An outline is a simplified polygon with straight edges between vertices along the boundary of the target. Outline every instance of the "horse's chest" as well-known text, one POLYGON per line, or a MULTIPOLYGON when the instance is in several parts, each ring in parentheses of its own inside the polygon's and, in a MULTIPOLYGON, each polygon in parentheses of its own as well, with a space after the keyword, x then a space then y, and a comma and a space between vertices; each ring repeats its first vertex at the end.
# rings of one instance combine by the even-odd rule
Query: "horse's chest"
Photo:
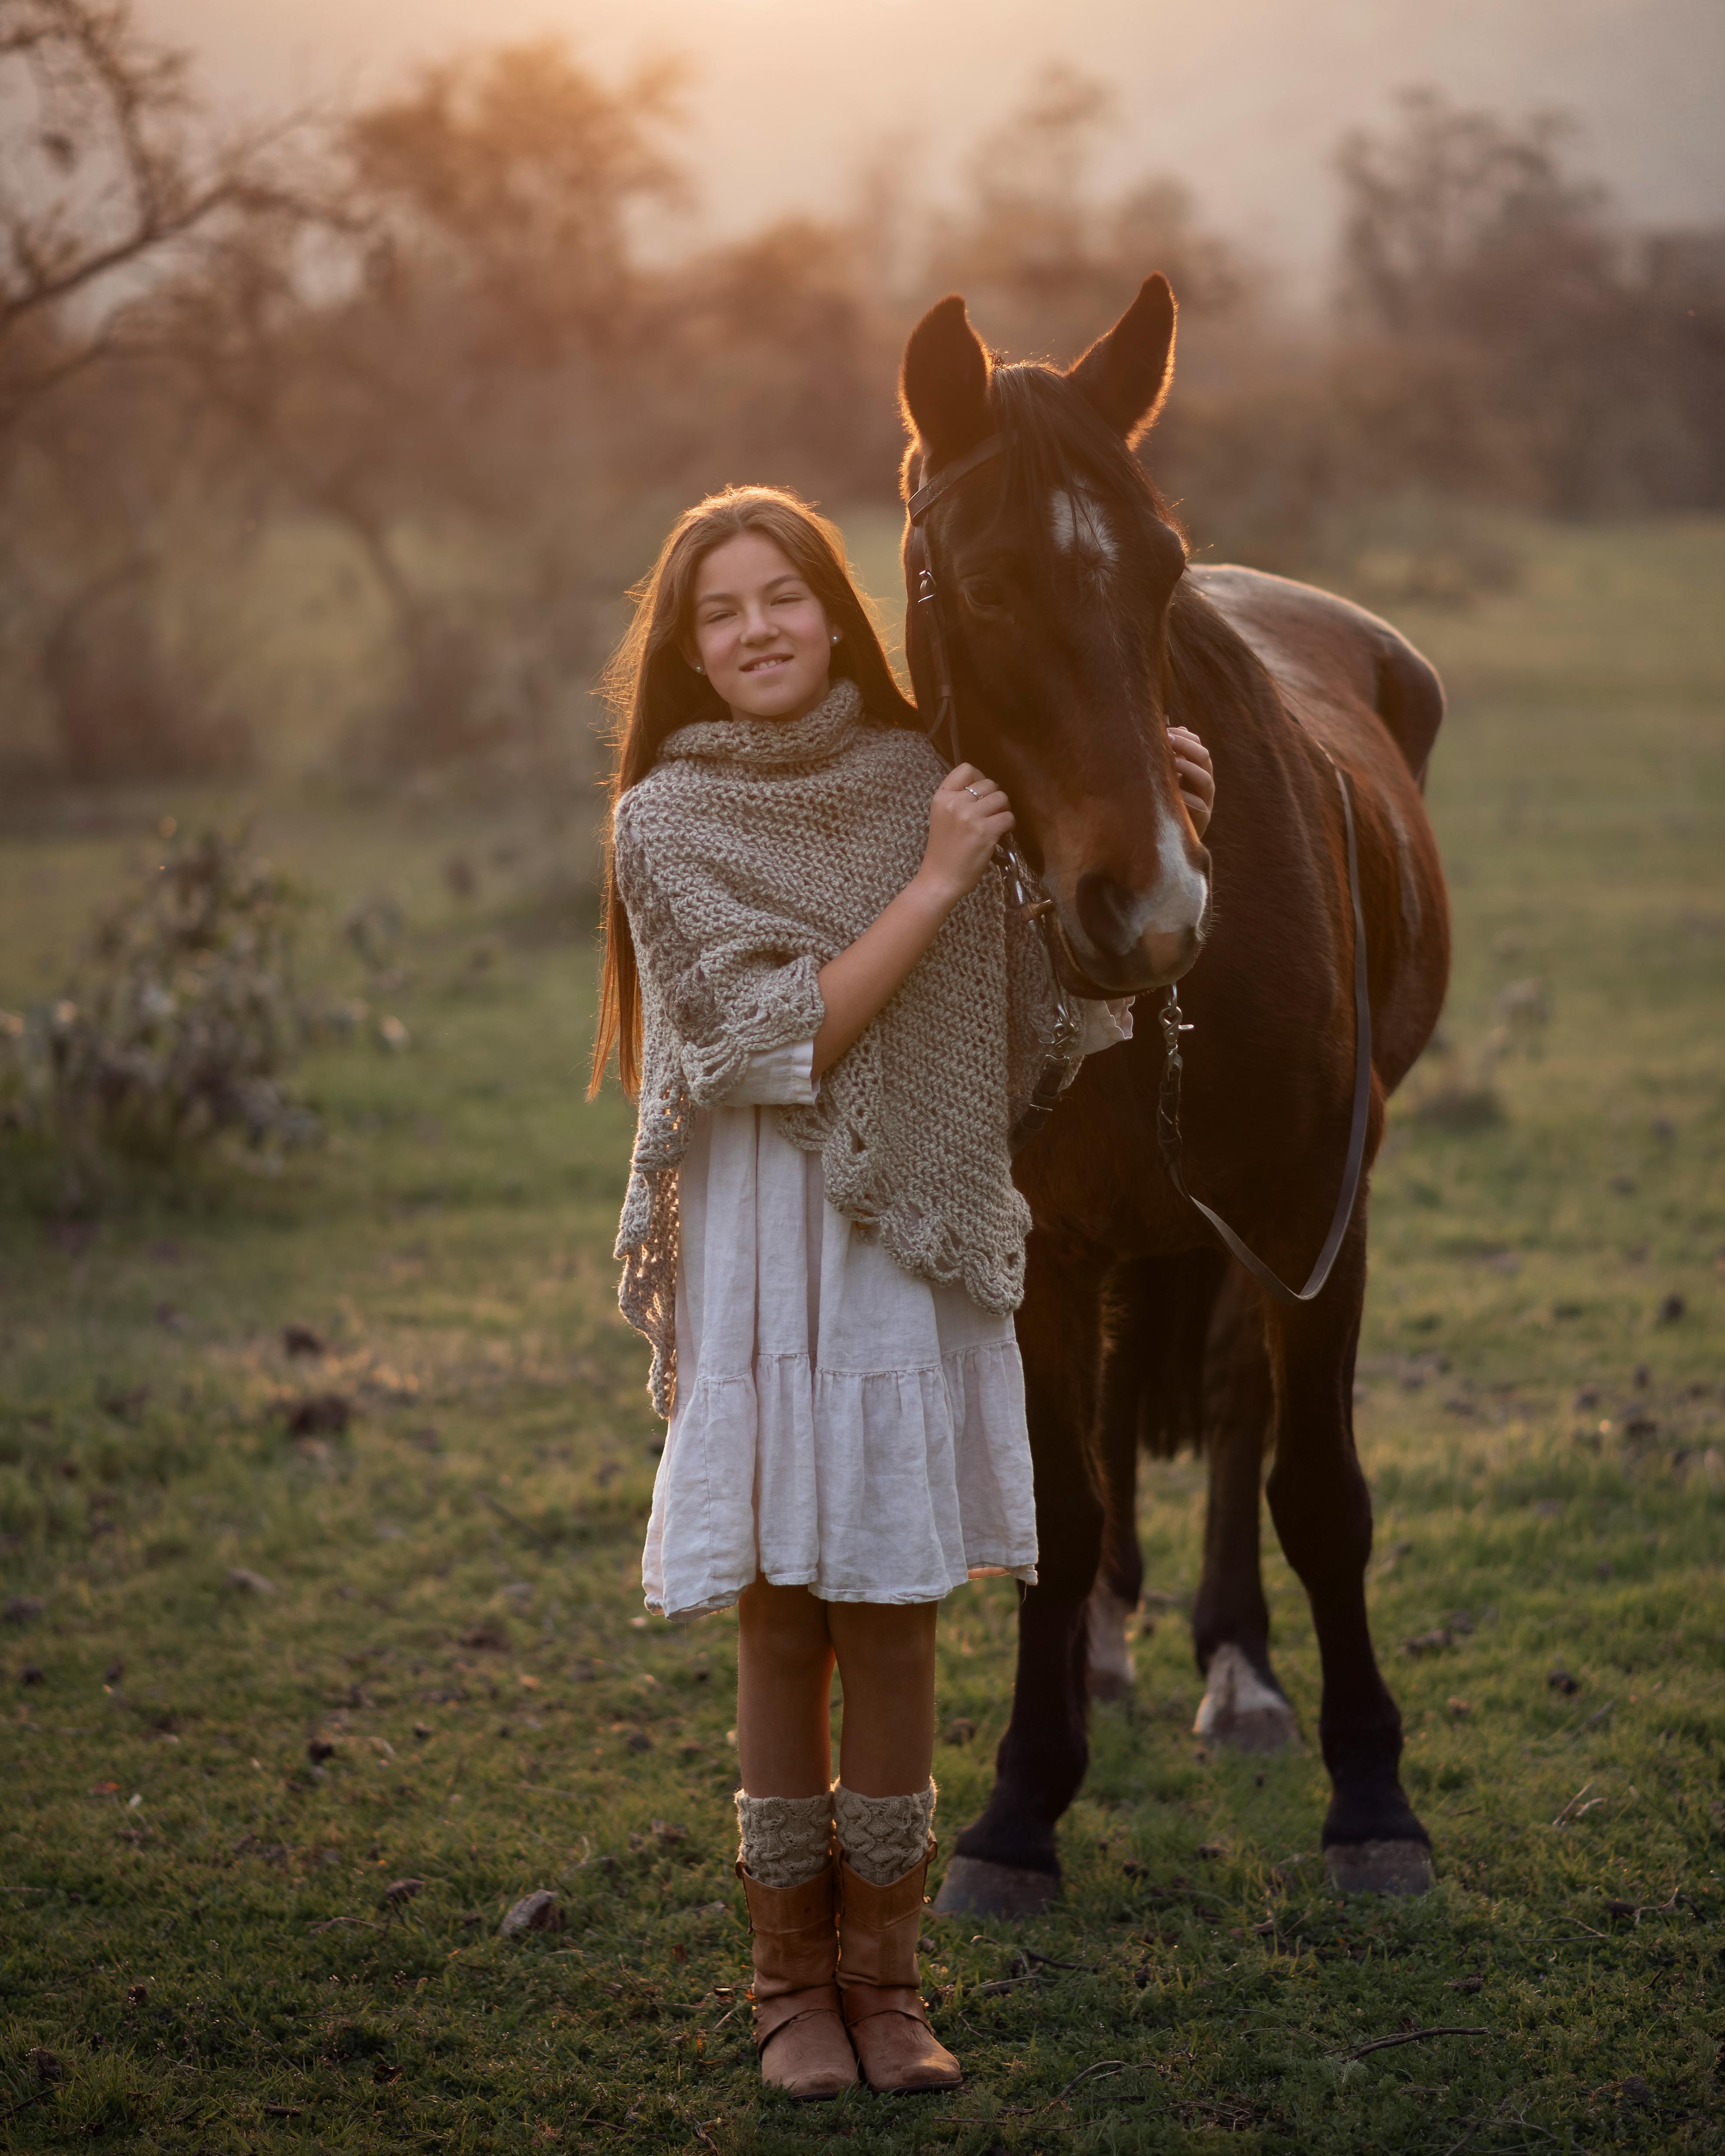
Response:
POLYGON ((1163 1173, 1155 1143, 1153 1116, 1134 1101, 1121 1103, 1086 1070, 1059 1106, 1046 1129, 1014 1162, 1014 1176, 1030 1207, 1037 1232, 1063 1245, 1117 1257, 1171 1254, 1204 1241, 1190 1209, 1181 1201, 1163 1173))

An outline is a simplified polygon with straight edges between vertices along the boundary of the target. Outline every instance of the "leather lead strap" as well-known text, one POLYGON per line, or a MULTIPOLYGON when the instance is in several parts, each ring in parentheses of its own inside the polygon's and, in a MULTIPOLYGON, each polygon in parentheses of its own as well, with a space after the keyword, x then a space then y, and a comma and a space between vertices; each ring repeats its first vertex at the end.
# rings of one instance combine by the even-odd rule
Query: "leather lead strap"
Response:
POLYGON ((914 604, 922 613, 929 662, 934 681, 934 713, 927 730, 928 738, 949 767, 959 762, 955 696, 937 590, 930 563, 926 538, 920 526, 912 525, 908 560, 915 593, 914 604))
MULTIPOLYGON (((927 737, 949 767, 961 762, 955 693, 939 592, 922 520, 935 504, 982 465, 1004 452, 1011 434, 993 434, 910 495, 906 505, 911 525, 907 560, 916 608, 922 615, 928 665, 933 682, 933 717, 927 727, 927 737)), ((1009 1134, 1009 1149, 1015 1153, 1045 1126, 1080 1066, 1081 1024, 1075 1002, 1061 984, 1048 921, 1045 896, 1013 837, 1008 836, 995 849, 996 861, 1007 876, 1010 900, 1034 926, 1048 957, 1055 1012, 1054 1024, 1042 1067, 1029 1099, 1009 1134)))
POLYGON ((1372 1038, 1365 926, 1360 891, 1355 826, 1349 787, 1343 770, 1331 761, 1342 795, 1354 942, 1353 975, 1356 1029, 1355 1080, 1348 1150, 1337 1204, 1326 1240, 1304 1286, 1294 1291, 1257 1257, 1216 1211, 1191 1194, 1182 1175, 1179 1107, 1183 1065, 1178 1039, 1183 1026, 1176 988, 1169 985, 1160 1015, 1164 1037, 1165 1062, 1158 1112, 1158 1134, 1165 1168, 1177 1192, 1211 1224, 1231 1255, 1262 1286, 1286 1304, 1298 1305, 1314 1301, 1327 1284, 1353 1215, 1363 1168, 1368 1121, 1372 1069, 1372 1038))
POLYGON ((936 691, 934 716, 927 729, 928 737, 951 767, 960 762, 955 696, 939 596, 922 520, 937 502, 985 463, 1003 454, 1009 436, 996 432, 947 466, 909 495, 906 506, 911 529, 908 556, 916 606, 922 610, 927 630, 928 654, 936 691))

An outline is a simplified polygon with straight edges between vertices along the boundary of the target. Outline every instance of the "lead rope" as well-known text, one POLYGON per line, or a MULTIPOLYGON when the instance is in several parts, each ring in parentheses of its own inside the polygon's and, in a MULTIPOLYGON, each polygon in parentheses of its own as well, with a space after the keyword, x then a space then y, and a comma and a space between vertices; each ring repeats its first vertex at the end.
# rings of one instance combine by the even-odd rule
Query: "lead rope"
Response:
POLYGON ((1212 1224, 1230 1255, 1259 1282, 1283 1301, 1295 1306, 1313 1301, 1327 1284, 1352 1217, 1363 1170, 1369 1112, 1372 1063, 1372 1040, 1365 927, 1360 893, 1355 826, 1349 787, 1343 770, 1330 759, 1342 796, 1354 943, 1353 974, 1356 1029, 1355 1077, 1349 1143, 1341 1191, 1327 1238, 1304 1286, 1294 1291, 1253 1253, 1219 1214, 1192 1194, 1183 1177, 1180 1111, 1183 1065, 1179 1036, 1194 1029, 1184 1019, 1175 984, 1168 985, 1158 1014, 1163 1042, 1163 1068, 1158 1102, 1158 1138, 1165 1170, 1176 1191, 1212 1224))
POLYGON ((1045 1126, 1055 1106, 1076 1075, 1084 1058, 1081 1045, 1082 1024, 1076 1002, 1062 984, 1056 963, 1049 921, 1054 904, 1028 866, 1014 839, 1009 836, 996 847, 995 857, 1007 876, 1009 901, 1034 928, 1043 945, 1052 993, 1053 1021, 1044 1040, 1045 1059, 1029 1099, 1009 1133, 1009 1148, 1015 1152, 1045 1126))

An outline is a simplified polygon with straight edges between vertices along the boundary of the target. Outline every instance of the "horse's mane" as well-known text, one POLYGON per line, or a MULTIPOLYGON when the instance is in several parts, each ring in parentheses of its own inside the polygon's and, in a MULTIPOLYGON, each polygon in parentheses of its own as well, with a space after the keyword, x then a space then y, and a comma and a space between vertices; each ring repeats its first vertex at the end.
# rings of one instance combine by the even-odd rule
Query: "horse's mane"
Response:
POLYGON ((1186 725, 1204 737, 1206 719, 1212 724, 1220 714, 1262 704, 1267 696, 1279 701, 1275 686, 1259 658, 1215 606, 1187 579, 1183 578, 1174 589, 1168 619, 1168 648, 1170 675, 1167 716, 1171 723, 1186 725))
MULTIPOLYGON (((1040 362, 996 367, 990 382, 1001 431, 1009 437, 1005 459, 1009 502, 1020 512, 1040 550, 1052 554, 1046 517, 1034 511, 1050 490, 1081 471, 1102 495, 1151 515, 1185 540, 1184 530, 1142 463, 1117 432, 1065 377, 1040 362)), ((1260 702, 1269 683, 1260 661, 1223 615, 1183 578, 1175 586, 1168 620, 1170 674, 1169 720, 1203 732, 1205 716, 1260 702)))

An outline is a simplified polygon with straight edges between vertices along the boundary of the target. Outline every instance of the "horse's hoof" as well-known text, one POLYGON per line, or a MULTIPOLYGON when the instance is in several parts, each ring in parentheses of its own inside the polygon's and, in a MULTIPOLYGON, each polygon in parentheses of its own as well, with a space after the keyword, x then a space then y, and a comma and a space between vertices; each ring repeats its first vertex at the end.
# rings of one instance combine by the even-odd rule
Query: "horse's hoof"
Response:
POLYGON ((1214 1650, 1206 1671, 1206 1691, 1194 1725, 1194 1733, 1209 1743, 1259 1754, 1274 1753, 1301 1744, 1297 1723, 1287 1700, 1260 1676, 1243 1650, 1230 1641, 1214 1650))
POLYGON ((1411 1895, 1427 1893, 1434 1883, 1431 1855, 1426 1845, 1414 1840, 1380 1840, 1333 1845, 1324 1851, 1327 1871, 1332 1886, 1343 1894, 1379 1893, 1411 1895))
POLYGON ((1131 1695, 1135 1681, 1135 1665, 1127 1642, 1127 1625, 1132 1611, 1106 1584, 1099 1581, 1091 1592, 1087 1606, 1087 1647, 1090 1694, 1096 1701, 1116 1701, 1131 1695))
POLYGON ((1045 1913, 1059 1892, 1060 1881, 1055 1875, 957 1855, 952 1859, 933 1907, 936 1914, 965 1914, 1018 1918, 1045 1913))

